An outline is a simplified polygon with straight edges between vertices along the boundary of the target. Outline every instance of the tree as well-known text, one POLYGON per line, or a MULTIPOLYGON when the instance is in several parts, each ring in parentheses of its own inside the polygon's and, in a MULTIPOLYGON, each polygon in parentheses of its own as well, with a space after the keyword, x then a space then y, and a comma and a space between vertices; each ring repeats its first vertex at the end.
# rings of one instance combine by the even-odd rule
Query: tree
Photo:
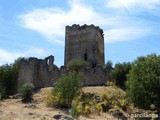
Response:
POLYGON ((0 82, 0 100, 4 97, 5 93, 5 88, 0 82))
POLYGON ((113 69, 112 65, 113 67, 113 65, 112 61, 108 60, 110 61, 107 61, 105 65, 107 70, 109 70, 109 71, 113 69))
POLYGON ((112 78, 111 73, 113 69, 112 65, 113 67, 113 65, 112 61, 107 61, 105 65, 104 66, 108 75, 109 80, 113 79, 112 78))
POLYGON ((80 89, 81 89, 83 85, 81 81, 82 75, 83 74, 73 71, 71 72, 69 72, 68 75, 62 76, 55 85, 53 90, 53 94, 56 96, 59 96, 59 98, 61 102, 64 106, 66 105, 68 107, 72 106, 71 105, 71 103, 74 97, 78 95, 79 95, 80 89))
POLYGON ((12 64, 8 65, 8 64, 0 66, 0 83, 5 89, 5 94, 8 95, 12 94, 16 92, 17 85, 18 75, 18 71, 19 63, 21 58, 19 58, 12 64))
POLYGON ((150 105, 154 105, 158 108, 160 108, 160 91, 159 93, 160 87, 160 56, 157 56, 156 54, 152 54, 145 57, 140 57, 134 62, 131 70, 128 76, 128 79, 126 84, 127 86, 127 97, 130 102, 134 103, 134 105, 139 107, 142 108, 149 109, 150 107, 150 105))
POLYGON ((127 63, 123 62, 125 63, 120 64, 122 63, 117 63, 115 66, 114 71, 113 69, 111 74, 113 75, 111 75, 112 77, 115 81, 116 85, 124 89, 126 88, 125 83, 127 79, 127 75, 131 69, 131 63, 129 62, 127 63))

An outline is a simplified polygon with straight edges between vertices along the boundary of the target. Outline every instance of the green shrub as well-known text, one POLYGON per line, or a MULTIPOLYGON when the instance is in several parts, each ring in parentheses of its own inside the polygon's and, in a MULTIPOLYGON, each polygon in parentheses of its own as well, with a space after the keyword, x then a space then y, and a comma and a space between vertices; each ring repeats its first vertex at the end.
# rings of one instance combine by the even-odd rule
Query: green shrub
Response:
POLYGON ((111 75, 113 80, 115 80, 115 84, 121 88, 124 89, 126 89, 125 83, 127 79, 127 75, 131 69, 131 63, 127 62, 129 63, 124 63, 126 62, 122 63, 117 63, 115 66, 114 70, 112 70, 111 75))
POLYGON ((0 66, 0 84, 3 84, 3 86, 5 89, 5 95, 11 95, 17 92, 16 90, 17 90, 18 73, 18 69, 20 61, 21 58, 19 58, 12 64, 8 65, 8 64, 0 66))
POLYGON ((108 81, 104 84, 107 86, 111 86, 115 87, 115 82, 112 81, 108 81))
POLYGON ((94 95, 90 93, 82 93, 80 97, 80 101, 81 101, 85 104, 91 104, 89 103, 93 102, 93 97, 94 95))
POLYGON ((82 114, 83 110, 83 108, 82 104, 78 104, 76 108, 77 112, 81 114, 82 114))
POLYGON ((0 84, 0 101, 5 95, 5 87, 4 86, 0 84))
POLYGON ((71 70, 76 70, 76 72, 79 68, 84 67, 89 67, 89 63, 83 60, 78 60, 74 59, 76 60, 72 60, 67 63, 67 67, 71 70))
POLYGON ((103 109, 100 103, 96 103, 98 104, 95 104, 95 109, 98 114, 100 114, 100 113, 103 109))
POLYGON ((27 83, 25 84, 20 88, 20 92, 22 95, 22 101, 25 102, 31 102, 32 98, 34 85, 31 83, 27 83))
POLYGON ((153 104, 150 105, 151 110, 155 110, 156 106, 153 104))
POLYGON ((51 90, 49 90, 44 94, 46 94, 45 98, 45 102, 47 106, 48 107, 52 107, 53 101, 54 101, 54 97, 51 90))
POLYGON ((81 95, 78 96, 74 98, 74 100, 72 102, 72 106, 75 107, 76 105, 76 109, 77 115, 82 115, 89 116, 91 114, 96 114, 94 113, 100 114, 102 112, 110 111, 108 110, 111 109, 115 110, 118 107, 120 109, 125 109, 127 107, 127 103, 125 99, 125 93, 119 88, 115 86, 114 85, 114 89, 110 91, 109 90, 104 93, 103 92, 100 96, 100 100, 95 99, 95 96, 99 96, 98 94, 86 93, 82 92, 81 95), (117 107, 115 107, 116 105, 117 107))
MULTIPOLYGON (((108 109, 114 109, 114 106, 117 106, 122 109, 125 110, 128 104, 126 101, 125 96, 125 92, 124 92, 119 88, 116 86, 114 86, 114 90, 110 91, 106 91, 106 92, 101 94, 101 97, 100 95, 102 102, 103 100, 103 105, 102 103, 103 107, 104 107, 108 109)), ((105 111, 104 108, 103 111, 105 111)))
POLYGON ((49 107, 54 107, 58 108, 60 103, 59 96, 59 94, 55 95, 54 96, 52 90, 48 90, 46 93, 45 102, 48 108, 49 107))
POLYGON ((53 95, 58 95, 59 93, 59 97, 61 104, 65 106, 66 104, 66 107, 71 107, 72 100, 75 99, 73 98, 80 94, 80 91, 83 85, 81 81, 82 75, 83 74, 73 71, 71 72, 69 72, 68 75, 63 76, 58 80, 53 89, 53 95))
POLYGON ((78 116, 78 112, 75 106, 71 108, 70 111, 71 116, 75 118, 78 116))
POLYGON ((87 117, 91 112, 91 106, 87 104, 86 104, 84 109, 84 113, 87 117))
POLYGON ((134 103, 135 106, 146 109, 150 109, 150 105, 153 104, 158 108, 160 108, 160 91, 159 93, 160 87, 160 56, 154 55, 156 54, 152 54, 145 57, 140 57, 134 62, 131 70, 128 76, 127 85, 127 97, 130 102, 134 103))

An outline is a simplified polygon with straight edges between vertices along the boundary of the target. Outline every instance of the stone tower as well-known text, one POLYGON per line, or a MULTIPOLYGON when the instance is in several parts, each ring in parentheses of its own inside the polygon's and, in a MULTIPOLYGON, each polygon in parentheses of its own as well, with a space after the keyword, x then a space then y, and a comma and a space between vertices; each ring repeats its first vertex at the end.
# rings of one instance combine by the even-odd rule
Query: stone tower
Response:
POLYGON ((96 26, 92 25, 84 25, 82 26, 76 25, 75 24, 71 26, 66 26, 65 43, 65 67, 69 61, 72 60, 76 59, 80 60, 84 60, 88 62, 94 67, 98 64, 104 64, 104 43, 103 30, 96 26))

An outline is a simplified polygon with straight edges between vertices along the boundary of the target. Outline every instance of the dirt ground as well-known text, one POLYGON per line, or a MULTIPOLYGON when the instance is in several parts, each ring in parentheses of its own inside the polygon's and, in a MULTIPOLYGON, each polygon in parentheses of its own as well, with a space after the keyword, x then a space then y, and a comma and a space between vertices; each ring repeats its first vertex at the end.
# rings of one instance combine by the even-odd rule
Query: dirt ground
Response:
MULTIPOLYGON (((45 99, 46 91, 52 88, 43 88, 35 94, 34 93, 33 99, 34 97, 34 102, 29 104, 25 104, 21 102, 21 99, 13 99, 11 96, 10 99, 5 99, 7 100, 0 101, 0 120, 56 120, 52 117, 55 115, 60 113, 65 114, 64 111, 57 109, 46 107, 44 100, 45 99)), ((116 119, 108 113, 104 113, 99 116, 97 115, 92 115, 89 117, 80 116, 77 120, 118 120, 116 119)), ((86 92, 96 93, 105 92, 105 90, 107 90, 111 88, 101 87, 86 87, 82 90, 86 92)))

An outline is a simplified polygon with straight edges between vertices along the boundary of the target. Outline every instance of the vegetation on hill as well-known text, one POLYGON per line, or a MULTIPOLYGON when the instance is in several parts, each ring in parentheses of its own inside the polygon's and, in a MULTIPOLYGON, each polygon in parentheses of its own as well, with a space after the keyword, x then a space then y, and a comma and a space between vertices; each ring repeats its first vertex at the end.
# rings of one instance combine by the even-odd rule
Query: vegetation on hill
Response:
POLYGON ((114 70, 111 71, 111 75, 113 80, 114 80, 116 85, 123 89, 126 89, 126 87, 125 83, 127 79, 127 75, 131 69, 131 63, 130 62, 126 63, 125 62, 123 63, 117 63, 115 66, 114 70))
POLYGON ((29 82, 30 83, 26 83, 23 85, 22 86, 20 89, 20 93, 22 94, 22 101, 25 102, 31 102, 32 98, 34 85, 33 84, 29 82))
POLYGON ((140 57, 134 62, 133 63, 132 68, 128 76, 127 85, 127 97, 130 102, 135 103, 133 104, 141 108, 150 109, 150 106, 155 106, 155 108, 160 108, 160 91, 159 93, 160 87, 160 56, 157 56, 156 54, 152 54, 145 57, 140 57))
POLYGON ((13 64, 8 65, 8 64, 0 66, 0 91, 1 97, 4 97, 6 95, 10 95, 16 92, 17 87, 18 71, 18 67, 20 59, 20 58, 16 60, 15 61, 13 64))
POLYGON ((80 93, 81 88, 83 87, 83 82, 82 84, 81 79, 83 76, 81 73, 74 71, 70 72, 68 74, 61 77, 54 86, 52 92, 51 96, 48 96, 46 99, 47 104, 49 105, 53 105, 57 107, 71 107, 72 99, 73 101, 74 97, 78 96, 80 93))
MULTIPOLYGON (((124 96, 125 96, 124 92, 119 88, 115 86, 110 86, 112 90, 111 91, 107 90, 103 93, 99 92, 97 94, 93 93, 82 92, 79 97, 74 98, 74 100, 72 102, 72 106, 70 110, 71 115, 76 117, 80 115, 89 116, 92 114, 96 114, 99 115, 104 112, 108 112, 113 113, 111 112, 118 111, 120 114, 122 109, 126 110, 127 103, 124 96)), ((124 115, 120 115, 119 118, 120 118, 124 115)), ((104 88, 105 90, 105 87, 104 88)))
MULTIPOLYGON (((150 111, 150 113, 154 112, 160 108, 160 91, 159 93, 160 87, 160 56, 153 54, 143 57, 138 57, 134 62, 130 63, 117 63, 113 69, 112 64, 109 60, 103 67, 105 67, 110 76, 109 76, 112 82, 108 82, 105 84, 109 87, 111 86, 112 91, 108 91, 101 93, 85 93, 82 89, 83 85, 81 79, 83 75, 77 71, 82 67, 87 67, 90 65, 84 61, 70 61, 67 67, 71 70, 68 74, 61 77, 54 86, 52 90, 48 92, 45 100, 48 106, 59 108, 67 108, 72 116, 77 117, 81 115, 89 116, 91 114, 99 114, 103 112, 109 112, 114 113, 118 111, 118 114, 124 117, 123 113, 127 113, 133 110, 129 108, 133 104, 138 108, 154 110, 155 111, 150 111), (122 91, 120 88, 124 88, 123 89, 122 91), (126 90, 126 95, 125 93, 124 90, 126 90)), ((18 70, 19 59, 13 64, 0 66, 0 99, 7 95, 12 94, 17 86, 18 70)), ((29 84, 25 84, 21 89, 22 97, 23 100, 30 99, 32 98, 32 93, 33 85, 29 84)))

